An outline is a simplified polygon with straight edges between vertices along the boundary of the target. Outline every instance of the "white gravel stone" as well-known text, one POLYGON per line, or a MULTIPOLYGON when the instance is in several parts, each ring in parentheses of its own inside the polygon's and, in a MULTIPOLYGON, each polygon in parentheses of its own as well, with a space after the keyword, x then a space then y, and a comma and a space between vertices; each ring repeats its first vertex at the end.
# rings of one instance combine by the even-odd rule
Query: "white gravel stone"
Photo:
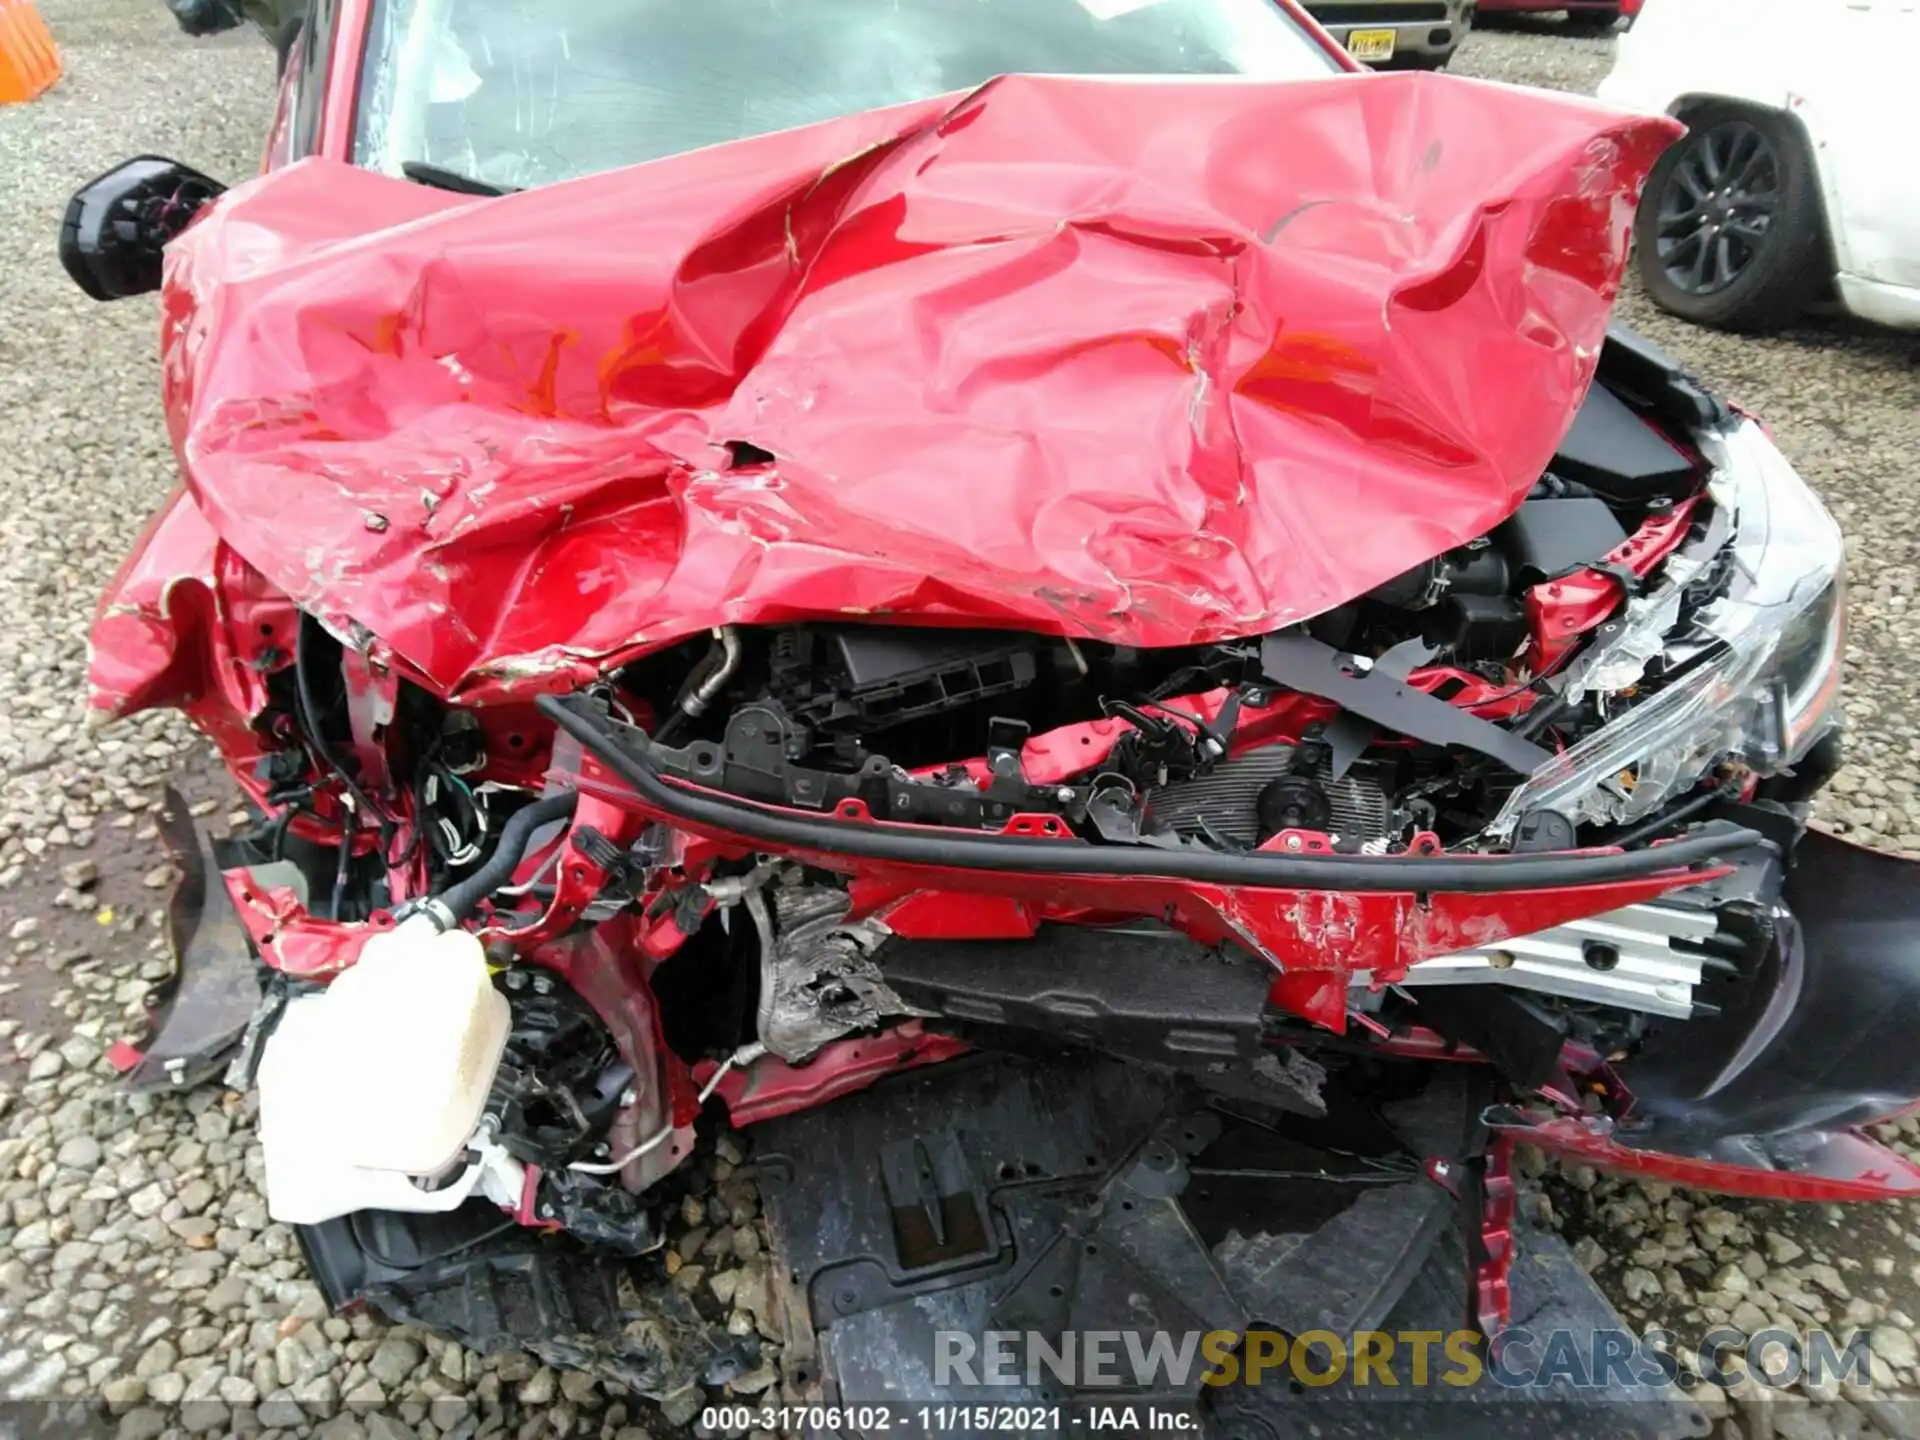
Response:
POLYGON ((1789 1237, 1777 1231, 1768 1231, 1763 1237, 1768 1259, 1775 1265, 1783 1265, 1790 1264, 1802 1258, 1805 1253, 1804 1248, 1789 1237))
POLYGON ((544 1405, 553 1399, 556 1388, 556 1378, 550 1369, 542 1367, 519 1387, 518 1398, 524 1403, 532 1405, 544 1405))
POLYGON ((135 1364, 134 1373, 138 1378, 150 1380, 169 1371, 179 1358, 176 1348, 170 1341, 162 1338, 149 1346, 142 1352, 135 1364))
POLYGON ((1905 1330, 1893 1325, 1879 1325, 1872 1328, 1870 1345, 1874 1355, 1897 1369, 1910 1369, 1920 1362, 1920 1353, 1912 1336, 1905 1330))
POLYGON ((1799 1267, 1805 1279, 1828 1294, 1845 1299, 1850 1293, 1847 1284, 1836 1268, 1829 1264, 1816 1262, 1799 1267))
POLYGON ((277 1392, 259 1404, 256 1413, 259 1423, 271 1429, 290 1429, 306 1424, 309 1417, 301 1406, 289 1393, 277 1392))
POLYGON ((379 1380, 370 1377, 344 1393, 343 1399, 349 1406, 361 1409, 374 1409, 386 1405, 388 1396, 379 1380))
POLYGON ((1720 1269, 1713 1277, 1711 1288, 1728 1295, 1740 1296, 1752 1293, 1752 1280, 1738 1264, 1728 1264, 1720 1269))
POLYGON ((100 1164, 102 1153, 100 1143, 89 1135, 77 1135, 62 1143, 56 1155, 56 1162, 63 1167, 76 1170, 91 1172, 100 1164))
POLYGON ((367 1362, 367 1370, 381 1386, 397 1391, 422 1360, 422 1352, 419 1346, 406 1338, 390 1337, 381 1342, 367 1362))
POLYGON ((151 1400, 164 1405, 177 1405, 186 1393, 187 1379, 177 1371, 155 1376, 148 1381, 148 1395, 151 1400))

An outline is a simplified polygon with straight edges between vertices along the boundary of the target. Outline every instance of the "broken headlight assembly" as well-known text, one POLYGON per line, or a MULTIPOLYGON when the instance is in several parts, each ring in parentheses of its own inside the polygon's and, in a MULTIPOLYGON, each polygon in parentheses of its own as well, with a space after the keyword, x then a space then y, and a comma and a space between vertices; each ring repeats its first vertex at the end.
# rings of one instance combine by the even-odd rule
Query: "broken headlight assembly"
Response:
POLYGON ((1818 498, 1756 423, 1745 419, 1726 431, 1703 437, 1702 452, 1715 469, 1709 490, 1716 512, 1705 542, 1671 559, 1662 585, 1632 603, 1614 635, 1569 672, 1561 695, 1570 702, 1590 698, 1608 720, 1516 789, 1489 831, 1508 835, 1521 814, 1536 808, 1556 810, 1579 823, 1614 825, 1636 821, 1685 793, 1718 764, 1733 761, 1764 777, 1792 766, 1834 725, 1844 627, 1844 549, 1839 529, 1818 498))

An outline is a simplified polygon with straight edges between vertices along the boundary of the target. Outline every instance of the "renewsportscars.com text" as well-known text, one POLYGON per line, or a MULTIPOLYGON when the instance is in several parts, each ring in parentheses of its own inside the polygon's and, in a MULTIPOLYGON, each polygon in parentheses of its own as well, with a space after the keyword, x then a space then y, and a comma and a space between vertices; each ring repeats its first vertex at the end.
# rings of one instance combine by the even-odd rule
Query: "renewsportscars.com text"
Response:
MULTIPOLYGON (((1486 1380, 1505 1388, 1557 1386, 1601 1392, 1613 1387, 1657 1387, 1675 1383, 1682 1370, 1678 1337, 1662 1330, 1637 1334, 1621 1329, 1532 1331, 1512 1326, 1489 1348, 1477 1331, 1307 1331, 1295 1337, 1265 1330, 1196 1332, 1070 1331, 1053 1335, 1029 1331, 935 1332, 932 1378, 938 1386, 1038 1385, 1049 1381, 1074 1387, 1139 1389, 1291 1383, 1309 1387, 1473 1387, 1486 1380)), ((1823 1331, 1766 1330, 1750 1336, 1730 1328, 1708 1332, 1692 1355, 1692 1371, 1721 1386, 1734 1384, 1742 1371, 1764 1385, 1783 1387, 1805 1379, 1816 1384, 1869 1380, 1870 1333, 1857 1329, 1841 1341, 1823 1331)))

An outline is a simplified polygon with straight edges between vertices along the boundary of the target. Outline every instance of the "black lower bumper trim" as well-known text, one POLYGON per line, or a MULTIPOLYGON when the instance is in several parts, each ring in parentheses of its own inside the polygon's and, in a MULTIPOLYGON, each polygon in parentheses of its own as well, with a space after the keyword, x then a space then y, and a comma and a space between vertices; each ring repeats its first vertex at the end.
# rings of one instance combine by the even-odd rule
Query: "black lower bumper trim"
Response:
POLYGON ((1618 1137, 1631 1146, 1745 1162, 1746 1151, 1772 1148, 1756 1140, 1868 1123, 1905 1110, 1920 1099, 1920 1050, 1912 1043, 1920 1022, 1920 862, 1868 849, 1811 829, 1795 847, 1768 951, 1749 992, 1707 1025, 1693 1024, 1619 1070, 1635 1099, 1633 1122, 1618 1137))
POLYGON ((244 1035, 262 996, 261 972, 251 942, 223 882, 215 853, 193 822, 187 801, 170 785, 160 819, 160 839, 181 876, 169 903, 166 926, 176 968, 149 996, 148 1033, 140 1046, 141 1058, 125 1075, 129 1089, 186 1089, 212 1078, 225 1066, 244 1035))
POLYGON ((1447 857, 1245 854, 1086 844, 989 834, 948 836, 933 829, 819 819, 670 783, 582 696, 542 695, 536 702, 539 710, 608 766, 652 808, 686 825, 767 845, 866 860, 1007 873, 1155 878, 1258 888, 1383 892, 1495 893, 1519 890, 1577 887, 1641 878, 1714 863, 1767 842, 1756 831, 1715 825, 1696 835, 1634 852, 1447 857))
POLYGON ((545 1235, 521 1228, 490 1203, 476 1199, 445 1215, 366 1210, 295 1230, 305 1263, 331 1308, 367 1302, 393 1322, 415 1325, 488 1356, 523 1348, 550 1365, 589 1371, 611 1384, 659 1399, 695 1383, 719 1385, 753 1365, 758 1341, 736 1341, 722 1326, 705 1320, 690 1300, 648 1263, 588 1248, 569 1235, 545 1235))

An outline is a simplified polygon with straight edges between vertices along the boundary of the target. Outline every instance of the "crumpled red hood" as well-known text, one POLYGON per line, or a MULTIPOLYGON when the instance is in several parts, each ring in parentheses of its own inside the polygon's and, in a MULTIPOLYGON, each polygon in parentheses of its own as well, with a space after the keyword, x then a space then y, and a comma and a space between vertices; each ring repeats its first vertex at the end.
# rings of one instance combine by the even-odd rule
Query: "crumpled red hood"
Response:
POLYGON ((500 200, 468 200, 328 162, 306 162, 232 191, 172 249, 164 299, 167 412, 190 492, 220 539, 303 606, 369 633, 437 690, 478 699, 578 683, 605 663, 717 625, 851 616, 1016 627, 1150 646, 1260 633, 1329 608, 1494 525, 1517 506, 1563 435, 1594 371, 1642 178, 1677 127, 1539 93, 1411 74, 1288 84, 1007 77, 972 93, 748 140, 500 200))

